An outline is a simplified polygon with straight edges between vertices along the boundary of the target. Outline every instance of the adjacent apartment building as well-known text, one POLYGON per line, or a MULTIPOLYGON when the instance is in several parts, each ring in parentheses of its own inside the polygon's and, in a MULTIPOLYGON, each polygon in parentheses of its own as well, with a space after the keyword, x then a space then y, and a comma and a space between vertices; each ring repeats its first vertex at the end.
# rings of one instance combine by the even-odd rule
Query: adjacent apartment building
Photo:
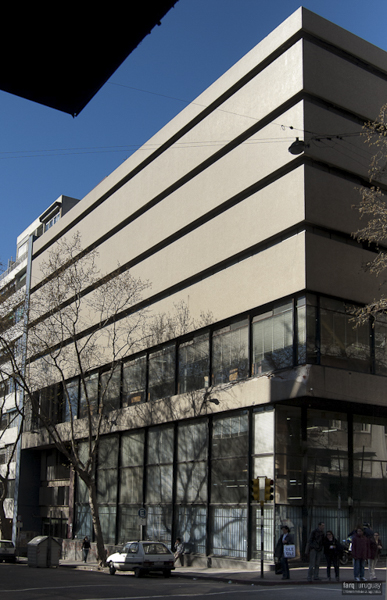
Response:
MULTIPOLYGON (((151 283, 138 306, 154 314, 172 314, 178 305, 188 309, 190 325, 171 340, 159 341, 125 356, 116 372, 110 427, 101 440, 101 458, 97 466, 100 512, 106 544, 117 544, 143 535, 170 543, 179 535, 191 553, 201 557, 253 560, 260 556, 261 506, 251 498, 250 479, 267 476, 274 480, 274 502, 264 505, 265 557, 271 559, 274 539, 282 523, 292 526, 298 551, 302 551, 309 531, 321 520, 339 536, 345 537, 359 519, 370 521, 383 534, 387 517, 387 402, 387 322, 383 319, 355 329, 347 307, 365 304, 381 294, 380 285, 362 266, 374 255, 371 247, 357 243, 350 234, 359 227, 358 212, 351 207, 359 202, 358 187, 366 183, 370 154, 360 134, 365 121, 376 117, 387 96, 387 53, 301 7, 77 204, 32 245, 31 300, 43 283, 39 268, 59 241, 79 233, 85 253, 98 249, 98 269, 109 276, 130 268, 133 275, 151 283)), ((86 495, 56 449, 31 425, 22 438, 18 508, 26 531, 58 534, 70 540, 93 534, 86 495)), ((82 397, 77 376, 70 379, 75 416, 82 418, 82 397)), ((106 362, 90 372, 90 384, 97 404, 99 384, 106 362)), ((40 389, 42 403, 62 392, 40 389)), ((58 411, 57 421, 69 419, 58 411)))
POLYGON ((8 260, 7 268, 0 276, 0 312, 2 341, 0 351, 0 358, 2 366, 0 377, 0 472, 7 486, 6 498, 3 504, 5 517, 12 528, 15 514, 17 519, 17 502, 18 492, 14 482, 19 478, 18 469, 20 454, 19 434, 21 422, 20 418, 24 395, 22 387, 17 385, 12 375, 12 365, 7 362, 7 344, 14 348, 13 355, 23 371, 25 341, 24 337, 27 333, 27 321, 32 255, 32 243, 44 233, 79 201, 67 196, 60 196, 52 205, 20 234, 16 241, 16 257, 8 260))

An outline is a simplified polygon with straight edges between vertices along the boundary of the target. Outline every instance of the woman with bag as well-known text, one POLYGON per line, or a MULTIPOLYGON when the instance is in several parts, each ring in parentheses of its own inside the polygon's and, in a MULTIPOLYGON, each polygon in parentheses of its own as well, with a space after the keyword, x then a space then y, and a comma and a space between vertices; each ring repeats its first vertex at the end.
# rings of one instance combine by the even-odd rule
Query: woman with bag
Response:
POLYGON ((277 542, 275 549, 275 556, 279 561, 281 565, 282 569, 282 579, 290 579, 288 560, 287 556, 285 554, 284 547, 293 544, 293 539, 290 533, 289 527, 285 525, 281 526, 282 533, 277 542))

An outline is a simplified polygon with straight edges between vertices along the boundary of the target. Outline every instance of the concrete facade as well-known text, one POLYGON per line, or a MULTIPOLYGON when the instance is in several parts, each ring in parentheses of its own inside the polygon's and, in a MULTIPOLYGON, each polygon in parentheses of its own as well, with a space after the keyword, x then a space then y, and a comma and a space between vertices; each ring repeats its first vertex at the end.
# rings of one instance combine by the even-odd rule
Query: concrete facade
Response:
MULTIPOLYGON (((387 423, 384 341, 387 336, 383 322, 366 332, 352 329, 345 306, 366 303, 380 295, 380 283, 362 269, 373 253, 350 236, 359 227, 358 212, 351 207, 359 202, 357 187, 366 182, 370 156, 360 135, 364 121, 375 118, 387 94, 387 55, 379 49, 302 8, 269 35, 33 243, 31 299, 41 284, 40 267, 58 241, 79 231, 85 251, 98 250, 98 266, 103 274, 116 274, 117 264, 152 284, 141 301, 153 314, 170 313, 183 301, 196 323, 202 311, 212 313, 211 324, 173 339, 174 381, 167 396, 150 398, 153 353, 169 353, 169 344, 160 344, 124 358, 124 366, 131 358, 146 361, 148 377, 143 398, 151 401, 125 406, 120 403, 105 431, 118 460, 111 474, 118 488, 111 498, 101 495, 107 544, 119 543, 136 534, 138 507, 147 507, 146 535, 170 542, 179 534, 196 555, 253 560, 259 558, 259 509, 249 496, 250 478, 264 475, 275 478, 275 503, 267 506, 265 527, 266 559, 272 558, 272 543, 281 522, 293 523, 298 552, 302 552, 308 531, 318 517, 343 535, 355 518, 382 519, 386 471, 384 427, 387 423), (194 333, 208 337, 208 371, 201 380, 221 385, 214 393, 219 402, 203 405, 205 386, 193 402, 189 394, 180 394, 184 343, 192 342, 194 333), (181 436, 204 423, 206 451, 197 461, 182 459, 181 436), (139 463, 126 462, 121 450, 132 432, 145 452, 139 463), (160 456, 148 461, 155 437, 165 440, 165 477, 160 456), (375 498, 360 493, 358 470, 381 494, 375 498), (305 151, 296 157, 287 150, 296 137, 305 141, 305 151), (183 478, 187 487, 200 485, 201 493, 181 492, 183 478), (124 467, 138 489, 130 495, 124 467), (379 439, 377 448, 360 435, 379 439), (286 429, 294 422, 293 435, 286 429), (227 384, 241 380, 229 390, 227 384), (187 473, 192 466, 190 485, 187 473)), ((54 518, 68 526, 67 537, 91 535, 87 506, 70 489, 70 505, 42 501, 39 508, 43 524, 54 518)), ((49 441, 43 433, 28 432, 23 435, 23 453, 49 461, 49 441)), ((41 486, 72 489, 66 477, 42 477, 41 486)), ((85 437, 79 418, 79 439, 85 437)))

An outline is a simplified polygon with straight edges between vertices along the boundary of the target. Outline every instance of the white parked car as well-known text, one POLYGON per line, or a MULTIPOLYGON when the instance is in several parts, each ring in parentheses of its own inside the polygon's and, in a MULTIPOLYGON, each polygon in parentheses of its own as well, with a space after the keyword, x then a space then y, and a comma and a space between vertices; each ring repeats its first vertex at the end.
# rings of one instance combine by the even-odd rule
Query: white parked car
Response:
POLYGON ((115 574, 116 570, 125 571, 134 571, 135 577, 140 577, 148 572, 162 572, 165 577, 169 577, 174 568, 174 555, 164 543, 151 541, 133 541, 125 544, 120 552, 117 552, 109 556, 106 561, 111 575, 115 574))
POLYGON ((8 540, 1 539, 0 542, 0 562, 2 561, 11 562, 15 562, 16 560, 14 543, 12 541, 8 540))

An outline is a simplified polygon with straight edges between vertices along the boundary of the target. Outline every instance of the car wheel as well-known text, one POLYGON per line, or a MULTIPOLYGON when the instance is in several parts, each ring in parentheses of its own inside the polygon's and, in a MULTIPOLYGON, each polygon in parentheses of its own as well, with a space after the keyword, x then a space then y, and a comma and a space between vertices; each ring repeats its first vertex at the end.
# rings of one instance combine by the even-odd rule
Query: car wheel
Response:
POLYGON ((348 556, 347 554, 343 554, 340 559, 340 564, 345 565, 348 563, 348 556))
POLYGON ((172 570, 168 569, 163 571, 163 575, 165 578, 169 578, 171 575, 171 571, 172 570))
POLYGON ((110 575, 114 575, 116 571, 116 570, 112 562, 110 562, 108 566, 109 566, 109 573, 110 575))
POLYGON ((143 570, 138 567, 136 569, 135 567, 134 574, 136 578, 139 578, 143 576, 143 570))

